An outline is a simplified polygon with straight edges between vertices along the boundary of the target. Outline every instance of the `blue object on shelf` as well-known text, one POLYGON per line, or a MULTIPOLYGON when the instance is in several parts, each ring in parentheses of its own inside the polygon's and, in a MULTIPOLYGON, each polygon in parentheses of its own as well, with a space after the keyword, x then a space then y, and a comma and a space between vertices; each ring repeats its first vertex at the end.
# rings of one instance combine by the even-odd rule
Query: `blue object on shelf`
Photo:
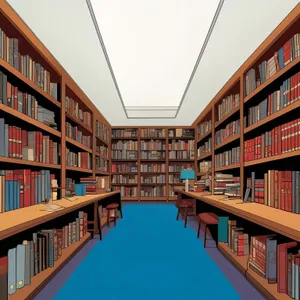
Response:
POLYGON ((75 184, 75 196, 86 196, 86 184, 75 184))
POLYGON ((218 242, 222 242, 227 243, 228 241, 228 222, 229 218, 227 217, 218 217, 218 242))
POLYGON ((180 179, 182 180, 191 179, 191 180, 195 178, 195 174, 194 170, 182 170, 180 174, 180 179))

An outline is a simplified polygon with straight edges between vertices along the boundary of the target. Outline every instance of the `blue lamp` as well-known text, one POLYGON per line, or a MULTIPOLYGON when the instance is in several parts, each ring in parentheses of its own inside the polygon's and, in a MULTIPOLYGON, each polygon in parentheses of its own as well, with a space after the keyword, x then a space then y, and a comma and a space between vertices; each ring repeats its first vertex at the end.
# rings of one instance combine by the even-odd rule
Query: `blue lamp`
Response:
POLYGON ((189 187, 188 181, 189 179, 194 180, 195 178, 195 174, 194 170, 182 170, 180 174, 180 180, 185 180, 185 191, 188 192, 188 185, 189 187))

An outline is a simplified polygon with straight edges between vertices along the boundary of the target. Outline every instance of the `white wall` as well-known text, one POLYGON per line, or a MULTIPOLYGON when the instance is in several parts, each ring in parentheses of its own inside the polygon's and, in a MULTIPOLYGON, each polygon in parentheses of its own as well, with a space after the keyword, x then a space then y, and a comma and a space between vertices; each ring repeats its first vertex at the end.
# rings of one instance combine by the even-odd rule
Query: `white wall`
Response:
POLYGON ((224 4, 208 45, 200 63, 183 105, 176 119, 158 120, 128 120, 125 115, 108 68, 89 13, 85 0, 7 0, 27 24, 57 59, 112 125, 190 125, 231 76, 297 4, 299 0, 225 0, 224 4))

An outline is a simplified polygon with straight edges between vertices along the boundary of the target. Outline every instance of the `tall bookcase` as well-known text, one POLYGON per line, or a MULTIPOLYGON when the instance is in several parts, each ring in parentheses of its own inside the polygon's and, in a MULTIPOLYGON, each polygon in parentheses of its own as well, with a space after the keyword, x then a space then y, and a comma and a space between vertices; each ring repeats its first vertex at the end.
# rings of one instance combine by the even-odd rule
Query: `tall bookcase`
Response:
POLYGON ((112 183, 113 188, 117 190, 121 188, 130 190, 133 186, 137 191, 134 197, 123 194, 122 200, 155 201, 162 201, 177 200, 174 191, 174 187, 183 185, 179 180, 180 171, 184 168, 190 168, 194 169, 195 164, 194 149, 194 128, 190 127, 157 127, 149 126, 147 127, 134 127, 130 128, 122 127, 112 127, 112 151, 114 147, 113 144, 118 144, 123 145, 125 141, 137 141, 136 156, 133 161, 125 159, 114 159, 112 156, 111 179, 115 178, 120 175, 127 177, 132 175, 136 176, 134 182, 129 184, 112 183), (134 130, 135 134, 133 138, 124 137, 134 130), (123 168, 117 166, 123 164, 123 168))
MULTIPOLYGON (((242 226, 249 235, 250 252, 254 245, 254 239, 260 242, 261 247, 266 247, 262 238, 257 236, 267 234, 276 234, 275 240, 278 244, 276 259, 283 263, 278 272, 277 283, 270 284, 266 278, 255 269, 252 255, 236 255, 227 243, 219 243, 219 250, 269 299, 290 299, 292 291, 288 286, 291 281, 290 264, 295 263, 293 249, 287 250, 290 244, 284 242, 294 241, 300 242, 299 237, 290 234, 294 229, 285 230, 288 220, 293 220, 294 224, 299 223, 300 203, 299 193, 300 175, 299 169, 300 129, 299 124, 300 88, 300 6, 299 3, 292 11, 236 72, 205 108, 193 124, 196 131, 197 143, 197 178, 204 174, 200 173, 199 165, 202 161, 211 160, 211 196, 203 196, 203 201, 211 205, 229 213, 230 220, 237 220, 238 226, 242 226), (242 199, 247 187, 251 188, 251 195, 247 200, 253 203, 249 206, 240 207, 236 204, 242 200, 222 201, 225 196, 217 196, 216 181, 216 173, 230 174, 239 179, 242 199), (278 257, 281 250, 287 254, 286 260, 278 257), (212 145, 206 142, 212 137, 212 145), (277 226, 270 226, 275 222, 277 226), (252 261, 251 267, 247 264, 252 261)), ((266 260, 259 263, 267 264, 266 260)))

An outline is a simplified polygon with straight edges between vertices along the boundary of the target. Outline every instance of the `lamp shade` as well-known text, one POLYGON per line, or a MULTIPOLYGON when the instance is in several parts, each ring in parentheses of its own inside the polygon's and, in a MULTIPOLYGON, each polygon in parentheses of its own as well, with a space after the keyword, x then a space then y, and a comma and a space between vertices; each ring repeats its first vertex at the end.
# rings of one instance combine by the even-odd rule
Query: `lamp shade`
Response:
POLYGON ((195 178, 195 174, 194 170, 182 170, 180 174, 180 179, 182 180, 191 179, 191 180, 195 178))

